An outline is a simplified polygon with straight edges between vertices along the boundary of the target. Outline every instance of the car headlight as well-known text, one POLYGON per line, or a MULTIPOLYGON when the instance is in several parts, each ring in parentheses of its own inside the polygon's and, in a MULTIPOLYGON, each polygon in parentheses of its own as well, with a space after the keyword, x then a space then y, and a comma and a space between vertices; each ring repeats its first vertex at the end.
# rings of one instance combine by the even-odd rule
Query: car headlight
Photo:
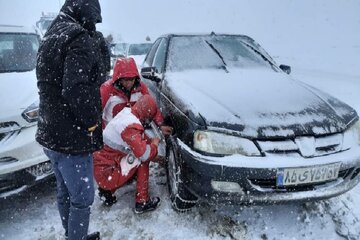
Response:
POLYGON ((343 146, 343 150, 347 149, 354 145, 355 144, 360 145, 360 121, 358 121, 344 133, 343 146))
POLYGON ((32 122, 36 122, 38 120, 39 116, 39 101, 36 101, 28 107, 23 111, 22 115, 25 120, 30 123, 32 122))
POLYGON ((261 156, 261 153, 253 142, 247 139, 220 133, 208 131, 201 131, 199 130, 194 132, 194 148, 201 151, 209 153, 226 155, 239 154, 247 156, 261 156))

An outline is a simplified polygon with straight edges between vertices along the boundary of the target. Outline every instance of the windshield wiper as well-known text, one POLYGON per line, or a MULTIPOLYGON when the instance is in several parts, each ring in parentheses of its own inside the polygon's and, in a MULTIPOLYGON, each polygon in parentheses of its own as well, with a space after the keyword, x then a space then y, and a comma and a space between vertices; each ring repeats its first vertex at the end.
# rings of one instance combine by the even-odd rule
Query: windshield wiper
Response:
POLYGON ((213 46, 214 45, 210 43, 206 40, 204 40, 210 47, 219 57, 223 63, 223 66, 220 67, 225 70, 226 73, 230 73, 229 72, 226 67, 227 65, 219 51, 213 46))
POLYGON ((240 40, 241 42, 242 43, 250 49, 261 56, 263 59, 263 60, 267 61, 270 65, 275 71, 277 70, 275 66, 274 67, 274 63, 269 60, 265 55, 258 50, 252 46, 252 45, 240 40))

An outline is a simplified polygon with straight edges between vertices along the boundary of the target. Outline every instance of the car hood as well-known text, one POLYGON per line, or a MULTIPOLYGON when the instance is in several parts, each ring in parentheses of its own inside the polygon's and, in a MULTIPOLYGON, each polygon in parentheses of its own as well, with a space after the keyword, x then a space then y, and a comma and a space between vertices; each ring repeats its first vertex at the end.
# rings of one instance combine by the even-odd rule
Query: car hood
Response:
POLYGON ((351 122, 355 121, 358 117, 354 109, 333 97, 299 81, 293 79, 285 73, 264 69, 249 69, 245 70, 235 69, 229 69, 229 73, 224 70, 203 70, 169 73, 165 75, 164 89, 170 97, 179 102, 184 113, 194 120, 200 116, 204 119, 207 127, 211 127, 236 131, 249 138, 289 137, 303 135, 320 135, 338 132, 342 132, 351 122))
POLYGON ((25 120, 21 115, 24 110, 36 101, 38 100, 38 95, 37 82, 36 77, 35 70, 31 71, 21 72, 1 73, 0 82, 1 87, 0 102, 0 110, 1 114, 0 118, 0 122, 4 122, 13 121, 17 122, 19 125, 24 126, 29 124, 25 120))

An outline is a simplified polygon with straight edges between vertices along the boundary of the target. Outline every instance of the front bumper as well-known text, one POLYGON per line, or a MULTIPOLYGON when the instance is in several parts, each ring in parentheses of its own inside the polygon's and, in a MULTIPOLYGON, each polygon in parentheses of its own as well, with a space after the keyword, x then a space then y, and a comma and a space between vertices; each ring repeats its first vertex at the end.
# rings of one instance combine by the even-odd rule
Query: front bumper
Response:
POLYGON ((35 140, 35 135, 37 127, 35 125, 30 127, 19 130, 10 134, 9 133, 9 137, 3 139, 0 143, 0 175, 6 174, 30 167, 43 162, 48 161, 48 159, 44 153, 42 148, 35 140))
POLYGON ((51 174, 51 166, 48 159, 44 153, 42 147, 35 141, 36 125, 18 130, 6 134, 6 136, 1 139, 0 144, 0 192, 4 192, 25 185, 30 185, 34 182, 51 174))
POLYGON ((360 180, 360 147, 358 146, 346 151, 313 158, 304 158, 299 156, 279 154, 275 154, 262 157, 247 157, 238 155, 223 157, 211 157, 202 155, 192 150, 178 139, 180 155, 183 162, 181 170, 182 179, 187 189, 203 201, 219 203, 249 203, 254 202, 261 203, 278 202, 303 201, 328 198, 339 195, 349 190, 357 185, 360 180), (285 187, 277 187, 276 182, 277 168, 310 167, 316 165, 335 163, 340 162, 341 164, 338 178, 332 181, 299 186, 285 187), (217 181, 225 184, 229 182, 238 184, 241 190, 237 192, 230 192, 215 190, 212 185, 212 181, 217 181))

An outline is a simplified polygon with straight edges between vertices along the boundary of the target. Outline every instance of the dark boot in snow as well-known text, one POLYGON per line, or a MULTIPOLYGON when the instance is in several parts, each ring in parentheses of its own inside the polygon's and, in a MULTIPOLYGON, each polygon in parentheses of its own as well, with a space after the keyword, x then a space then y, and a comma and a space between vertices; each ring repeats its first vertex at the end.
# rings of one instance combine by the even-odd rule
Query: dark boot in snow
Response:
POLYGON ((88 235, 87 236, 86 240, 100 240, 100 233, 99 232, 96 232, 92 233, 88 235))
POLYGON ((99 194, 100 199, 103 201, 104 205, 108 206, 112 206, 113 204, 117 202, 116 196, 113 195, 111 191, 100 188, 98 188, 99 194))
POLYGON ((155 210, 160 204, 160 198, 158 197, 153 197, 155 198, 151 198, 148 202, 144 203, 136 203, 135 206, 135 210, 134 210, 136 214, 146 213, 144 212, 146 212, 155 210))

